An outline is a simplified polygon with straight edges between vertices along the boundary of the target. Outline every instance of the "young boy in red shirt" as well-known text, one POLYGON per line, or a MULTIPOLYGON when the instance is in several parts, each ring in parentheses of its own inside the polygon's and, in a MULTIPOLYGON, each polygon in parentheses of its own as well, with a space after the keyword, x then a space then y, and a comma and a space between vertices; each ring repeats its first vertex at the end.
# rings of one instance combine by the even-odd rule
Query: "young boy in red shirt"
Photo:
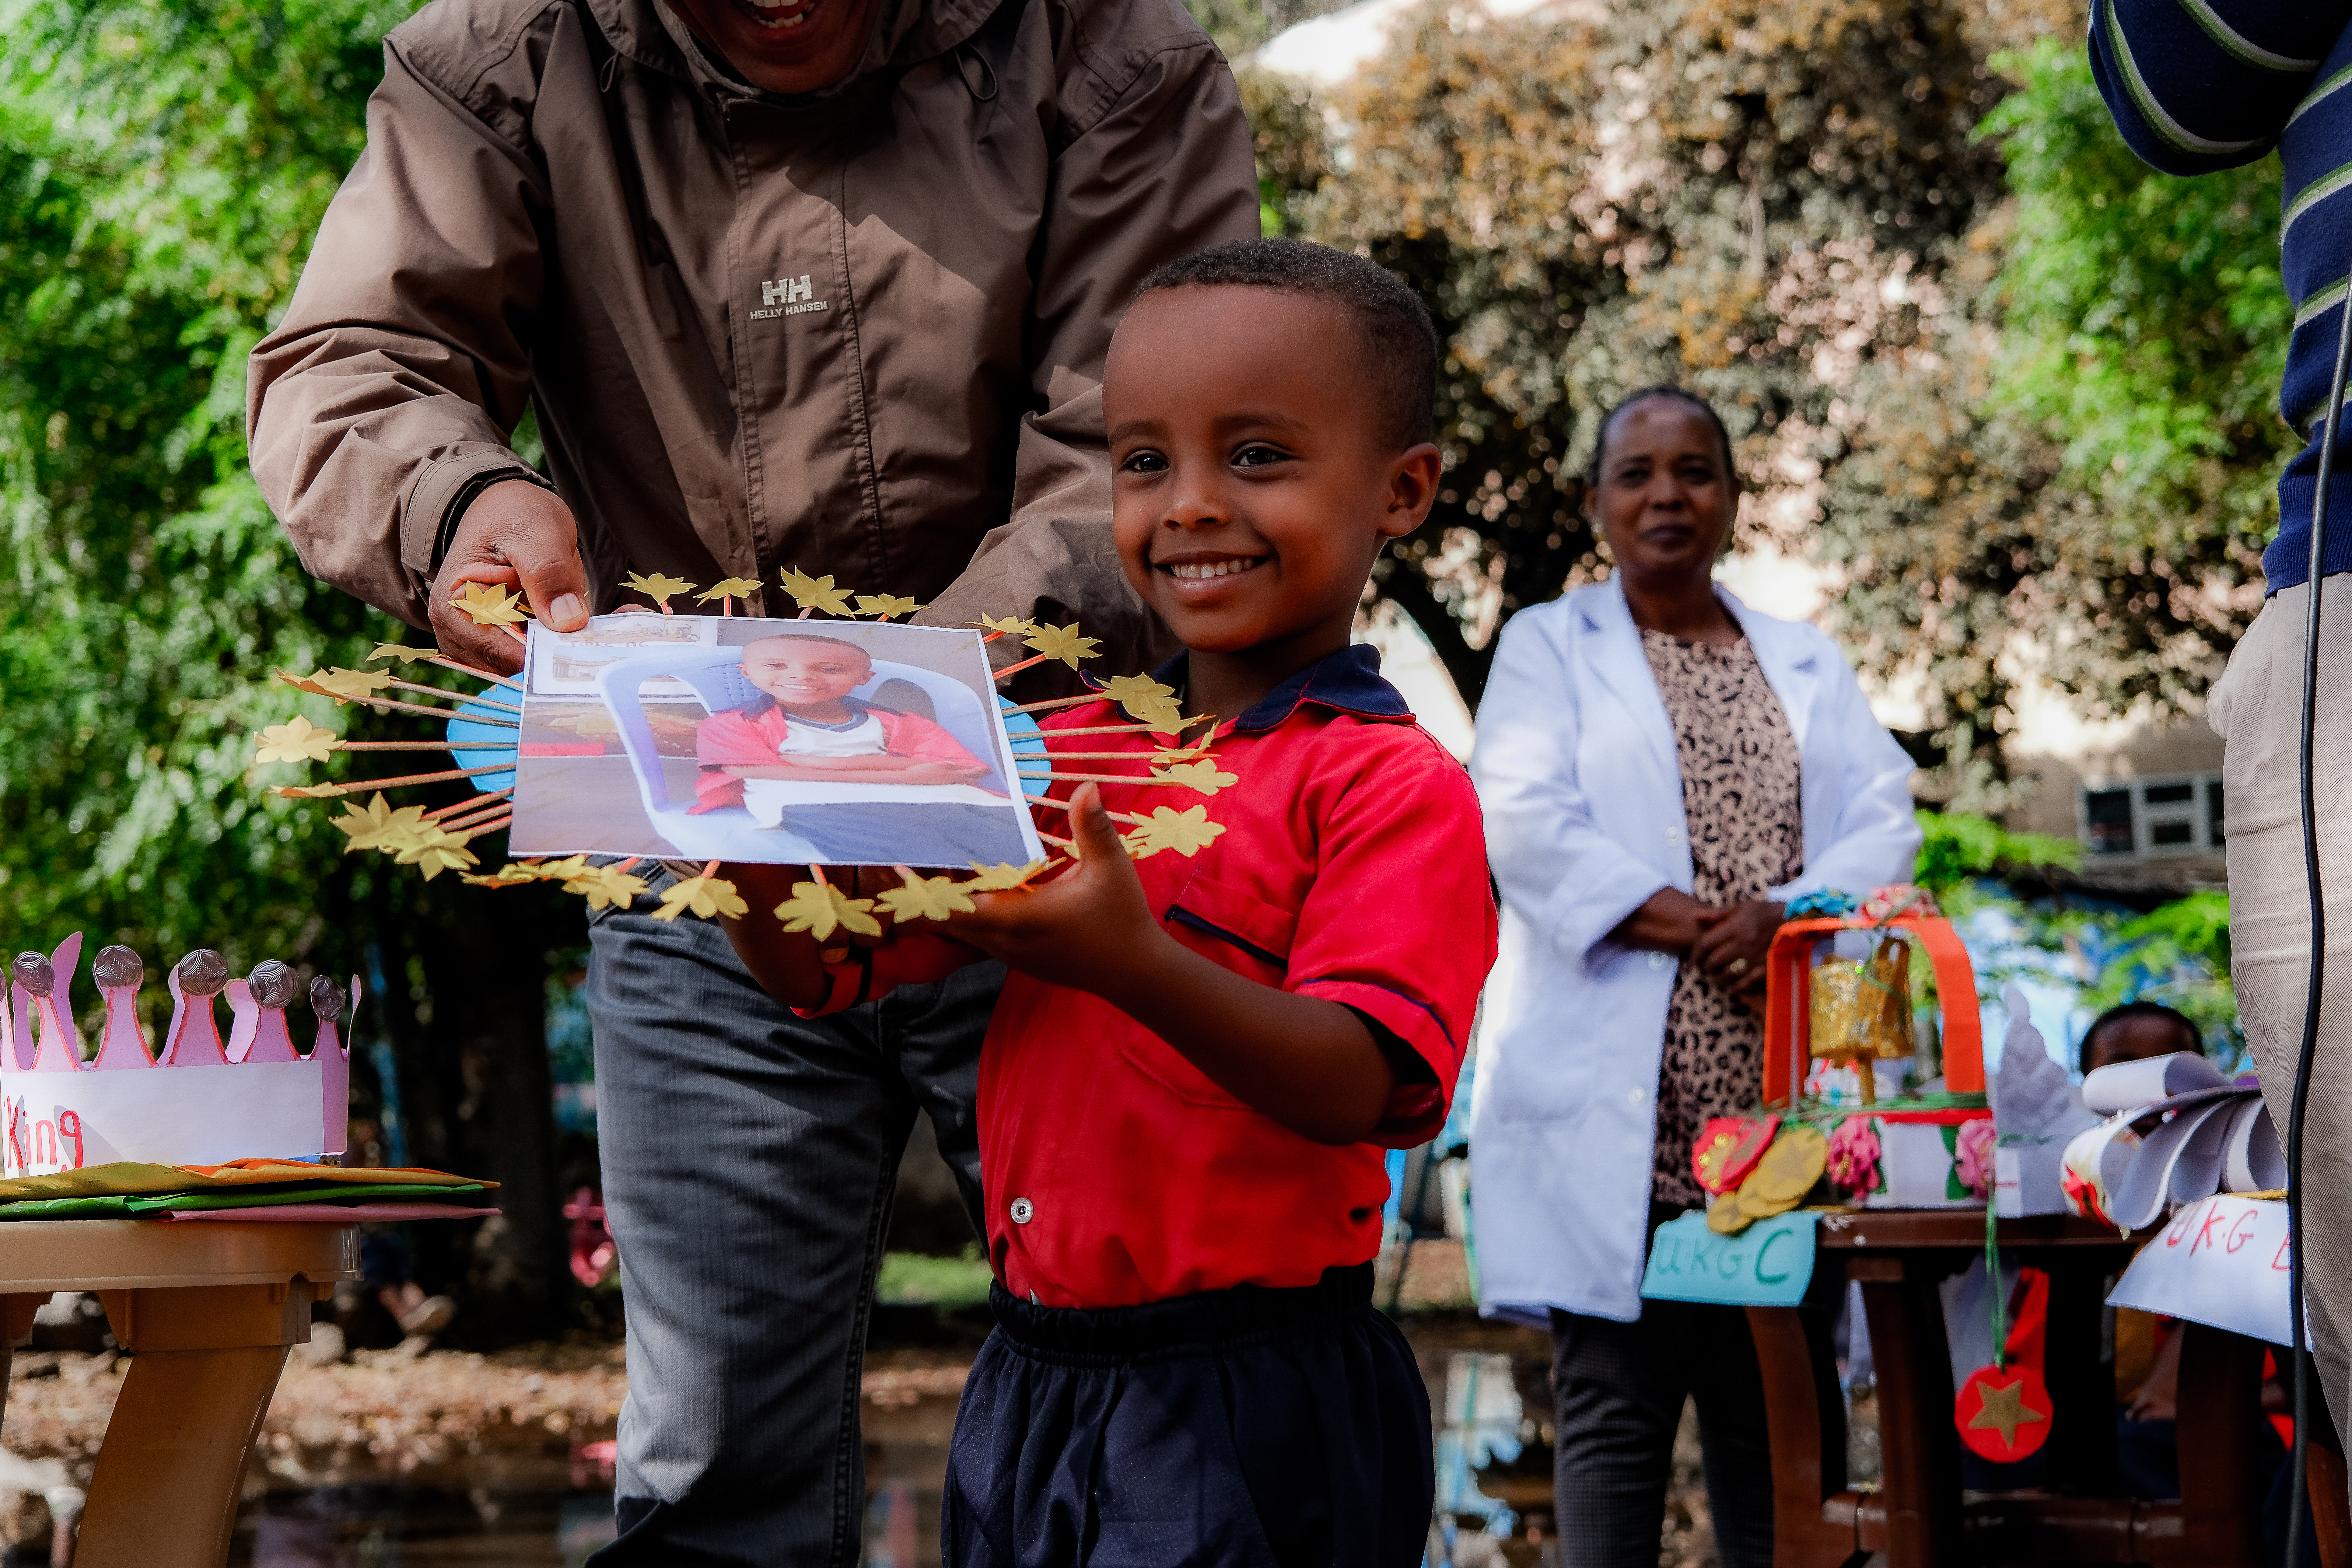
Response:
MULTIPOLYGON (((1216 718, 1215 763, 1240 780, 1205 802, 1221 832, 1204 845, 1130 859, 1105 812, 1203 804, 1191 790, 1150 784, 1060 785, 1078 863, 1032 891, 982 896, 939 937, 905 930, 839 963, 762 918, 732 928, 752 973, 796 1007, 829 1010, 987 954, 1011 967, 982 1053, 979 1103, 996 1329, 967 1382, 951 1447, 942 1534, 947 1562, 966 1568, 1074 1563, 1411 1565, 1422 1558, 1433 1495, 1429 1404, 1411 1350, 1369 1299, 1387 1187, 1381 1148, 1417 1144, 1441 1125, 1496 935, 1477 806, 1465 771, 1427 735, 1349 632, 1372 560, 1425 518, 1442 468, 1429 434, 1437 342, 1425 312, 1405 287, 1366 259, 1294 241, 1248 241, 1198 253, 1148 278, 1112 342, 1104 385, 1118 544, 1128 578, 1188 649, 1161 672, 1189 713, 1216 718)), ((1129 751, 1144 764, 1166 737, 1087 735, 1081 749, 1129 751)), ((1108 701, 1056 711, 1046 730, 1119 723, 1108 701)), ((787 879, 739 868, 761 891, 787 879)))

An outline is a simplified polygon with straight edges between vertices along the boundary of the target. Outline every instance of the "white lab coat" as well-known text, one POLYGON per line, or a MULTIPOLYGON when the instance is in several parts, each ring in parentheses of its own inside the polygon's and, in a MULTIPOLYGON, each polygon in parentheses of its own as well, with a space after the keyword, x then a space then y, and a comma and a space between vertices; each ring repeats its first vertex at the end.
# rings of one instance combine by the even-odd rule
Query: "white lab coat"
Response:
MULTIPOLYGON (((1693 888, 1675 735, 1619 583, 1612 580, 1518 614, 1507 624, 1480 709, 1473 770, 1485 814, 1491 864, 1502 891, 1502 956, 1487 997, 1471 1121, 1472 1192, 1482 1309, 1486 1314, 1542 1321, 1549 1307, 1628 1321, 1638 1318, 1664 1033, 1677 960, 1610 942, 1607 934, 1658 889, 1693 888)), ((1912 762, 1874 718, 1835 644, 1816 627, 1753 612, 1718 587, 1786 713, 1801 758, 1803 872, 1772 898, 1832 888, 1860 893, 1909 878, 1921 837, 1907 788, 1912 762)))

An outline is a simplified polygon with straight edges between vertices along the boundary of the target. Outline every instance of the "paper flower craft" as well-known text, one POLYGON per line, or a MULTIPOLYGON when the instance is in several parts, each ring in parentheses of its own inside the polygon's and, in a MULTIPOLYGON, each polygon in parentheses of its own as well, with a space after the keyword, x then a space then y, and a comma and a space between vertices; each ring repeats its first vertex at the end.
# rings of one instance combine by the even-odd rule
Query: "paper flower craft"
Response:
POLYGON ((1736 1191, 1772 1142, 1781 1122, 1778 1116, 1749 1120, 1728 1117, 1712 1118, 1702 1130, 1693 1150, 1693 1174, 1704 1191, 1718 1195, 1736 1191))
POLYGON ((334 732, 314 725, 306 718, 298 715, 286 723, 265 728, 257 738, 257 762, 265 763, 285 762, 327 762, 340 739, 334 732))
MULTIPOLYGON (((598 909, 627 909, 651 889, 634 858, 591 867, 585 855, 482 868, 478 840, 511 826, 522 707, 520 682, 451 658, 438 648, 375 643, 368 663, 429 664, 483 683, 470 689, 369 668, 276 673, 303 691, 449 726, 431 740, 349 740, 298 714, 257 733, 256 763, 330 763, 345 752, 448 752, 458 764, 421 772, 276 786, 274 794, 293 798, 368 797, 332 819, 349 851, 378 851, 432 878, 454 870, 467 885, 492 890, 552 881, 598 909), (499 786, 436 807, 390 805, 386 792, 473 779, 499 786)), ((1211 796, 1241 782, 1211 756, 1217 726, 1184 717, 1175 689, 1148 675, 1125 675, 1079 695, 1004 705, 1020 715, 1108 700, 1130 721, 1075 725, 1072 751, 1055 751, 1056 731, 1031 727, 1013 770, 1033 801, 1067 808, 1045 792, 1055 782, 1152 785, 1211 796), (1139 750, 1080 738, 1121 733, 1150 742, 1139 750), (1128 763, 1138 771, 1062 771, 1060 757, 1082 765, 1128 763)), ((972 894, 1018 889, 1065 861, 1042 858, 1024 865, 974 866, 969 879, 905 873, 904 884, 870 900, 854 900, 820 880, 799 887, 777 913, 796 930, 880 932, 883 916, 894 921, 941 920, 973 908, 972 894)), ((1111 813, 1125 829, 1129 853, 1198 855, 1225 830, 1200 805, 1111 813)), ((829 576, 784 568, 779 580, 803 615, 861 616, 887 621, 924 607, 908 595, 856 594, 829 576)), ((1076 668, 1101 648, 1076 622, 1058 626, 1019 616, 982 616, 993 639, 1016 636, 1031 655, 997 674, 1051 660, 1076 668)), ((742 916, 749 905, 711 864, 662 890, 653 918, 742 916)), ((730 576, 705 589, 668 574, 630 573, 625 583, 670 615, 677 595, 722 605, 759 590, 757 579, 730 576)), ((512 628, 531 618, 520 595, 495 583, 466 582, 448 602, 479 625, 512 628)), ((533 724, 597 742, 620 731, 610 712, 581 710, 534 715, 533 724)), ((646 714, 658 742, 690 740, 698 721, 686 715, 646 714)), ((1068 840, 1045 833, 1045 842, 1068 848, 1068 840)))
POLYGON ((677 881, 659 894, 660 908, 651 913, 654 920, 673 921, 685 911, 707 919, 721 914, 738 918, 748 912, 748 903, 738 895, 732 883, 708 872, 677 881))
POLYGON ((899 923, 919 919, 945 920, 950 914, 972 911, 976 906, 964 889, 947 877, 924 878, 902 867, 903 886, 881 891, 877 901, 899 923))
POLYGON ((851 616, 849 589, 836 587, 832 575, 814 578, 793 568, 784 568, 780 574, 782 586, 803 612, 821 611, 829 615, 846 616, 851 616))
POLYGON ((882 925, 868 912, 876 900, 851 899, 842 889, 824 881, 795 882, 791 897, 772 911, 788 932, 808 931, 820 942, 832 936, 839 928, 857 934, 880 935, 882 925))
POLYGON ((1849 1194, 1861 1194, 1877 1188, 1882 1148, 1867 1117, 1855 1116, 1842 1121, 1829 1138, 1825 1173, 1832 1185, 1849 1194))
POLYGON ((690 592, 695 588, 695 584, 686 580, 657 573, 649 574, 633 574, 625 578, 625 585, 651 598, 663 614, 669 614, 669 600, 677 595, 690 592))
POLYGON ((478 626, 511 626, 527 621, 530 616, 520 595, 489 583, 467 582, 457 596, 446 603, 464 613, 478 626))
POLYGON ((1962 1123, 1957 1134, 1955 1147, 1955 1172, 1958 1181, 1979 1197, 1989 1195, 1994 1174, 1994 1151, 1997 1140, 1996 1123, 1989 1118, 1980 1118, 1962 1123))

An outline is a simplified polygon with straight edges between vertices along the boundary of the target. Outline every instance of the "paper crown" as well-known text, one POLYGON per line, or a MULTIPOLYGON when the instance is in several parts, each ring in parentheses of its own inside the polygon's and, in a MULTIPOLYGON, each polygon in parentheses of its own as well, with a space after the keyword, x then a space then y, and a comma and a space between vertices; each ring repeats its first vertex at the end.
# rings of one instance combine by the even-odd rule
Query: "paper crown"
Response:
POLYGON ((360 994, 321 975, 309 988, 317 1030, 309 1054, 298 1054, 285 1011, 301 989, 296 971, 277 961, 261 962, 245 979, 231 979, 219 953, 205 948, 185 954, 166 976, 174 1008, 159 1053, 152 1058, 138 1026, 136 1005, 147 968, 132 949, 116 944, 99 951, 91 968, 105 1007, 97 1052, 86 1061, 69 996, 84 939, 75 932, 49 954, 22 952, 10 968, 8 1009, 0 1017, 0 1179, 43 1173, 119 1161, 200 1165, 248 1157, 315 1158, 343 1153, 348 1141, 349 1058, 337 1022, 360 994), (218 1031, 213 998, 226 994, 233 1016, 226 1044, 218 1031))

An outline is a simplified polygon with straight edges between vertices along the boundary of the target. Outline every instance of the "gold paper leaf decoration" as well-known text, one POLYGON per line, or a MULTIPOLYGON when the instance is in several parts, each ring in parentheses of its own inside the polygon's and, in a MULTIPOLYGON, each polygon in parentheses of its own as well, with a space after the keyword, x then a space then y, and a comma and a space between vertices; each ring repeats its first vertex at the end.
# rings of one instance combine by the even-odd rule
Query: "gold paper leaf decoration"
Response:
POLYGON ((264 728, 257 736, 256 761, 264 763, 282 762, 326 762, 340 740, 336 733, 326 730, 299 715, 283 724, 264 728))
POLYGON ((965 890, 945 876, 928 879, 908 872, 903 887, 884 890, 877 900, 897 922, 905 922, 918 919, 944 920, 953 913, 969 912, 976 908, 965 890))
POLYGON ((461 879, 466 885, 499 888, 530 884, 540 879, 540 869, 536 862, 509 863, 495 872, 462 875, 461 879))
POLYGON ((779 574, 784 589, 801 609, 819 611, 830 615, 846 616, 851 616, 849 589, 836 587, 831 574, 814 579, 794 568, 785 568, 779 574))
POLYGON ((420 650, 410 648, 397 642, 378 643, 368 658, 368 663, 391 658, 403 662, 414 662, 431 659, 441 657, 438 647, 420 650))
POLYGON ((1217 763, 1210 759, 1155 767, 1151 777, 1181 785, 1205 795, 1214 795, 1219 789, 1235 784, 1239 782, 1238 775, 1222 770, 1217 763))
POLYGON ((1099 640, 1079 636, 1079 623, 1075 622, 1058 628, 1044 623, 1034 623, 1031 633, 1023 639, 1025 646, 1044 657, 1062 659, 1075 669, 1082 659, 1098 657, 1099 640))
POLYGON ((389 807, 381 792, 363 808, 353 805, 342 816, 331 819, 331 825, 347 834, 346 853, 355 849, 381 847, 387 834, 421 824, 426 807, 418 805, 395 809, 389 807))
POLYGON ((370 669, 350 669, 338 667, 331 670, 316 671, 307 679, 307 686, 336 698, 338 703, 353 700, 364 700, 391 684, 393 677, 388 674, 370 669))
POLYGON ((1047 862, 1042 858, 1019 868, 1006 862, 985 868, 977 862, 971 862, 974 878, 957 885, 966 893, 1011 890, 1022 887, 1046 867, 1047 862))
POLYGON ((1208 820, 1206 805, 1195 805, 1180 812, 1168 806, 1156 807, 1149 819, 1139 824, 1129 840, 1131 853, 1138 853, 1136 847, 1139 841, 1142 855, 1171 848, 1189 858, 1214 841, 1225 829, 1223 826, 1208 820))
POLYGON ((660 894, 660 908, 650 914, 655 920, 672 921, 687 911, 706 919, 721 914, 737 918, 748 912, 748 904, 737 893, 733 882, 712 876, 698 876, 675 882, 660 894))
POLYGON ((730 576, 695 595, 698 602, 709 603, 727 598, 744 597, 759 590, 761 584, 757 580, 730 576))
POLYGON ((693 591, 695 584, 686 580, 660 574, 643 574, 633 573, 625 579, 625 585, 646 595, 666 611, 671 597, 693 591))
POLYGON ((773 912, 787 932, 807 931, 822 942, 840 928, 866 935, 880 935, 882 928, 869 912, 875 900, 850 899, 842 889, 828 883, 809 881, 794 883, 791 898, 777 906, 773 912))
POLYGON ((1019 636, 1024 636, 1035 629, 1034 623, 1019 616, 992 617, 982 615, 977 624, 997 633, 1019 636))
POLYGON ((339 797, 350 792, 344 785, 331 783, 324 783, 304 786, 277 786, 274 792, 283 798, 328 799, 339 797))
POLYGON ((395 850, 396 864, 419 866, 428 882, 445 869, 455 869, 478 864, 478 858, 464 847, 471 835, 449 832, 430 823, 419 825, 413 834, 400 836, 407 841, 396 844, 389 836, 382 847, 395 850))
POLYGON ((465 613, 477 626, 514 625, 530 619, 520 595, 488 583, 469 582, 464 584, 457 596, 446 602, 452 606, 465 613))
POLYGON ((860 595, 856 596, 857 613, 862 616, 871 616, 882 620, 888 620, 897 616, 911 614, 924 606, 910 597, 887 595, 860 595))
POLYGON ((590 910, 601 910, 608 906, 623 910, 630 909, 635 897, 647 890, 647 881, 614 866, 584 868, 563 883, 564 892, 585 895, 590 910))

